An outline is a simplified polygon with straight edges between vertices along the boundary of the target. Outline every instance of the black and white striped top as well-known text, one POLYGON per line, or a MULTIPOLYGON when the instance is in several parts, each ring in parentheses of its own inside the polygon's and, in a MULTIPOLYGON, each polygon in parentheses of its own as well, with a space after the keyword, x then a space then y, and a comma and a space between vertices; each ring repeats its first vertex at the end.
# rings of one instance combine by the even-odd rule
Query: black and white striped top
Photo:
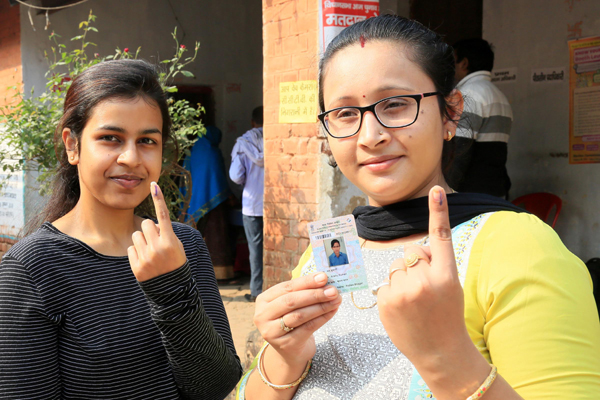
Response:
POLYGON ((182 224, 173 223, 173 229, 185 247, 188 263, 175 271, 139 284, 132 273, 127 257, 103 256, 84 243, 60 232, 51 223, 45 223, 37 232, 23 239, 11 248, 0 264, 0 399, 222 399, 232 390, 241 376, 242 368, 235 350, 227 318, 217 285, 208 251, 198 231, 182 224))

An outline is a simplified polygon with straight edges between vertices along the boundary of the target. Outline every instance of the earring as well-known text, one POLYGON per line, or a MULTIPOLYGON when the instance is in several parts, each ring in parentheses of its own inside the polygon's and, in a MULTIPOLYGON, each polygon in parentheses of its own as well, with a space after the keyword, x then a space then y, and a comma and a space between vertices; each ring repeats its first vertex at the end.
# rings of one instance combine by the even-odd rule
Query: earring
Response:
POLYGON ((453 134, 451 131, 447 131, 448 135, 448 137, 444 140, 448 141, 451 141, 454 135, 453 134))
POLYGON ((72 154, 70 157, 70 160, 74 160, 74 156, 72 154))

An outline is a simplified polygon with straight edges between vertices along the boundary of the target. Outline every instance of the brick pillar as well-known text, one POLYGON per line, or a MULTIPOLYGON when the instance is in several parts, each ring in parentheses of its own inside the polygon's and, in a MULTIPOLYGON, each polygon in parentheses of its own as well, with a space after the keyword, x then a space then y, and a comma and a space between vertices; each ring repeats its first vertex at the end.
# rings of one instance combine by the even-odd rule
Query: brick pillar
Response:
MULTIPOLYGON (((7 87, 17 86, 22 91, 22 67, 20 43, 20 17, 19 6, 10 6, 9 1, 0 1, 0 109, 15 100, 12 96, 16 93, 12 90, 7 87)), ((0 226, 0 256, 1 258, 15 241, 7 237, 3 234, 9 231, 11 227, 0 226)))
POLYGON ((20 14, 18 5, 10 6, 9 1, 1 1, 0 4, 0 107, 1 107, 12 101, 13 91, 6 89, 11 86, 17 86, 21 89, 22 81, 22 67, 20 43, 20 14))
POLYGON ((264 218, 264 268, 265 288, 290 278, 292 269, 297 265, 300 257, 309 244, 306 228, 307 222, 319 219, 319 171, 323 162, 322 150, 324 138, 320 137, 317 123, 279 124, 279 82, 317 80, 319 49, 318 0, 263 0, 264 109, 265 179, 264 218))

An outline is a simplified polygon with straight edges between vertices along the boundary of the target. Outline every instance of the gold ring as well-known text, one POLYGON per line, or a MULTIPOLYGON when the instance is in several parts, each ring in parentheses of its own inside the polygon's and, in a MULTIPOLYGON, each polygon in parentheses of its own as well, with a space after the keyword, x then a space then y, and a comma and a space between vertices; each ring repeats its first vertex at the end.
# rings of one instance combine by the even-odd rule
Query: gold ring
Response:
POLYGON ((419 261, 420 260, 424 259, 415 253, 411 253, 405 260, 405 265, 409 268, 415 266, 419 261))
POLYGON ((388 279, 391 281, 392 277, 393 274, 398 271, 403 270, 401 271, 406 271, 406 269, 404 268, 395 268, 390 271, 388 279))
POLYGON ((292 327, 288 327, 285 323, 283 317, 281 317, 280 320, 279 319, 281 329, 285 331, 287 333, 291 332, 291 331, 295 329, 292 327))

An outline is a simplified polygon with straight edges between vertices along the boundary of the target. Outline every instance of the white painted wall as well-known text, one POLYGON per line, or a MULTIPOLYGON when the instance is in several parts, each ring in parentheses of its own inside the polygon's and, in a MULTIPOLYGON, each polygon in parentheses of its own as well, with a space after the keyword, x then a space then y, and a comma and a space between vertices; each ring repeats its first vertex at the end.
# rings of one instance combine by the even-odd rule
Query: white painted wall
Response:
POLYGON ((513 108, 514 123, 509 144, 508 170, 513 183, 510 193, 511 198, 534 192, 550 192, 562 197, 563 207, 556 226, 556 230, 568 248, 586 262, 589 258, 600 256, 600 214, 598 210, 600 195, 600 164, 570 165, 565 156, 568 152, 568 134, 569 100, 568 82, 533 84, 530 77, 532 69, 551 67, 569 67, 568 38, 568 26, 582 20, 582 37, 600 35, 600 2, 587 0, 501 0, 484 0, 483 15, 483 37, 495 46, 495 69, 515 67, 519 69, 516 83, 498 85, 508 98, 513 108))
POLYGON ((224 132, 221 146, 228 169, 231 150, 237 137, 250 128, 251 113, 253 108, 262 104, 262 5, 260 0, 209 0, 205 1, 185 0, 91 0, 86 3, 50 14, 50 28, 44 31, 45 17, 32 11, 35 31, 31 27, 26 7, 21 5, 21 44, 25 90, 27 94, 33 85, 38 96, 45 85, 44 74, 48 68, 43 56, 45 50, 50 52, 49 34, 52 30, 61 35, 66 44, 70 38, 79 34, 78 23, 86 19, 91 8, 97 17, 96 26, 100 33, 90 32, 88 39, 98 44, 97 52, 104 55, 111 54, 117 46, 122 49, 128 46, 134 53, 138 46, 142 47, 140 57, 149 61, 169 58, 174 54, 175 46, 171 33, 176 25, 178 40, 192 50, 196 40, 201 42, 198 58, 188 68, 197 78, 179 78, 177 82, 186 85, 211 85, 215 94, 217 126, 224 132), (241 84, 242 93, 227 93, 226 88, 229 83, 241 84))

